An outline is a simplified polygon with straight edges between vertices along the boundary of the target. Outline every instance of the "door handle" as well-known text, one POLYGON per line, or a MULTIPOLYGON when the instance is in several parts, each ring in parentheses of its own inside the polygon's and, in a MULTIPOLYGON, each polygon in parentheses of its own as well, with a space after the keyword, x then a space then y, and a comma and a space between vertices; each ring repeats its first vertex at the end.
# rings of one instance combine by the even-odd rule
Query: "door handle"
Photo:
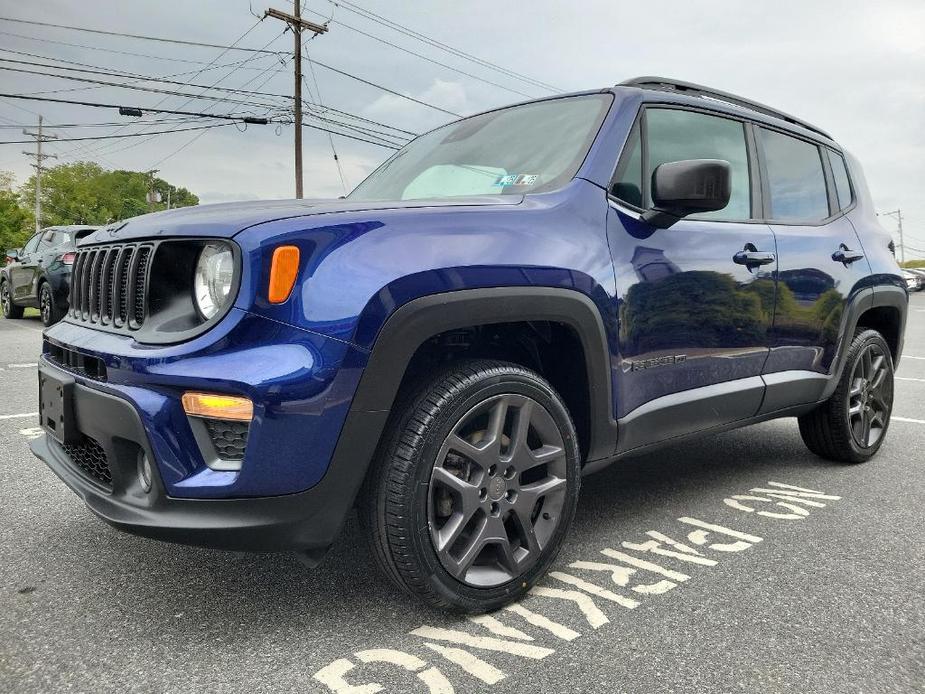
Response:
POLYGON ((841 244, 838 250, 835 251, 832 255, 832 261, 841 262, 846 266, 859 260, 864 257, 864 252, 848 249, 845 244, 841 244))
POLYGON ((758 266, 770 264, 775 262, 776 258, 774 253, 758 251, 753 244, 747 244, 743 250, 737 252, 733 257, 733 261, 737 264, 744 265, 750 269, 758 266))

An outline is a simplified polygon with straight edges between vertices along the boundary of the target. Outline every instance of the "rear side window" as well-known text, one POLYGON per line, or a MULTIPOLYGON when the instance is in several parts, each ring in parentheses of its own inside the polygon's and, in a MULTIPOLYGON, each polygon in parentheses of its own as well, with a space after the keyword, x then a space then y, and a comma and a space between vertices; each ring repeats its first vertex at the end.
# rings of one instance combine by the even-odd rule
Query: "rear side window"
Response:
POLYGON ((770 197, 770 217, 777 221, 800 222, 812 222, 824 219, 830 215, 825 179, 819 147, 811 143, 776 132, 759 128, 758 133, 763 147, 770 197))
POLYGON ((40 250, 44 250, 52 247, 56 245, 56 232, 52 230, 47 230, 43 235, 39 247, 40 250))
MULTIPOLYGON (((731 166, 731 195, 729 203, 724 209, 695 216, 702 219, 735 220, 748 219, 750 215, 750 195, 748 159, 743 122, 696 112, 671 109, 647 109, 645 114, 647 154, 647 180, 651 181, 652 174, 661 163, 695 159, 717 159, 727 161, 731 166)), ((645 206, 652 207, 651 195, 647 190, 645 206)))
POLYGON ((852 200, 852 194, 849 176, 847 170, 844 158, 839 154, 831 150, 826 150, 829 158, 835 184, 839 208, 843 210, 851 206, 852 200))

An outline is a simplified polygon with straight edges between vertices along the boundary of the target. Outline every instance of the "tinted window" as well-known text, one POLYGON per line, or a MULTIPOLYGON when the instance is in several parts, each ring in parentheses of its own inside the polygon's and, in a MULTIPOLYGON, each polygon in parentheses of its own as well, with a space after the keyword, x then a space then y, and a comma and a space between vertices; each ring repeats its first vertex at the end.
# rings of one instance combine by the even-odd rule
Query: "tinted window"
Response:
POLYGON ((56 231, 48 230, 42 234, 42 238, 38 249, 43 250, 52 247, 56 245, 56 231))
MULTIPOLYGON (((648 161, 646 175, 648 181, 657 166, 663 163, 691 159, 717 159, 727 161, 731 166, 731 195, 729 203, 724 209, 699 215, 698 218, 717 219, 748 219, 750 215, 750 192, 747 149, 743 122, 689 111, 662 109, 647 109, 646 114, 648 161)), ((647 196, 647 207, 652 207, 650 192, 647 196)))
POLYGON ((852 197, 850 182, 845 162, 842 156, 832 150, 827 150, 832 170, 840 209, 845 209, 851 205, 852 197))
POLYGON ((623 151, 616 175, 612 191, 615 197, 637 207, 642 207, 642 152, 638 122, 631 132, 623 151))
POLYGON ((770 215, 772 219, 783 221, 818 221, 829 216, 828 200, 825 179, 818 147, 814 144, 772 131, 759 128, 759 135, 764 149, 770 196, 770 215))
POLYGON ((38 245, 41 238, 41 234, 36 234, 29 240, 23 248, 23 253, 26 254, 31 253, 35 251, 38 245))

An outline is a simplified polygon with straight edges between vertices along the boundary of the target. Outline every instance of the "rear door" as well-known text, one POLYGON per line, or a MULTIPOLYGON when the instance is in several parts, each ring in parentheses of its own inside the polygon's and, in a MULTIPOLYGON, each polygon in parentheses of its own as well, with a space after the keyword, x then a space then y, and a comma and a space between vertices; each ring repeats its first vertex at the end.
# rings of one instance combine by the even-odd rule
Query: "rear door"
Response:
POLYGON ((799 388, 769 388, 769 396, 762 409, 769 412, 791 404, 814 401, 823 387, 837 351, 843 314, 847 303, 862 285, 870 270, 854 228, 844 213, 854 205, 852 189, 843 156, 829 147, 784 132, 756 126, 756 138, 765 175, 765 213, 777 238, 778 260, 776 311, 771 336, 771 351, 764 371, 770 386, 789 383, 801 384, 799 388))
POLYGON ((775 240, 769 226, 756 220, 758 193, 757 159, 745 121, 720 114, 671 106, 649 105, 641 113, 623 153, 612 188, 607 231, 614 263, 618 297, 620 352, 615 387, 618 416, 621 420, 620 450, 749 417, 758 411, 764 388, 760 375, 768 354, 774 304, 775 240), (683 219, 667 229, 657 229, 640 218, 639 212, 652 207, 649 183, 658 164, 689 159, 718 159, 730 162, 732 173, 732 196, 726 209, 683 219), (763 264, 744 262, 745 256, 763 259, 763 264))

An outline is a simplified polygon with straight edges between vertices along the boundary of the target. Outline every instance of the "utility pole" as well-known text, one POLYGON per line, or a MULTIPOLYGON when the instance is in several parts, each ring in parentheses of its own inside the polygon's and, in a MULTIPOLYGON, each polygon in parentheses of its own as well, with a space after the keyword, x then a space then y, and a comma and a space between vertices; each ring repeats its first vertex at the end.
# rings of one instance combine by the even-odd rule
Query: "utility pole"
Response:
POLYGON ((36 169, 35 202, 35 233, 41 232, 41 181, 43 160, 47 158, 57 158, 56 155, 47 154, 42 152, 42 144, 58 137, 54 135, 43 134, 42 127, 42 116, 38 115, 38 122, 37 131, 34 132, 23 129, 23 134, 36 139, 36 152, 30 152, 23 150, 23 154, 31 157, 35 157, 36 161, 32 166, 36 169))
POLYGON ((271 8, 265 11, 264 18, 268 16, 286 22, 294 34, 294 109, 295 131, 294 135, 295 159, 295 196, 298 200, 303 198, 302 131, 302 69, 301 65, 302 51, 301 35, 303 29, 308 30, 317 35, 328 31, 327 27, 305 20, 301 18, 301 0, 295 0, 293 14, 271 8))
POLYGON ((900 262, 905 264, 905 248, 903 236, 903 228, 902 224, 903 220, 901 209, 896 210, 882 213, 881 214, 885 216, 895 216, 898 223, 898 229, 900 240, 900 262))

